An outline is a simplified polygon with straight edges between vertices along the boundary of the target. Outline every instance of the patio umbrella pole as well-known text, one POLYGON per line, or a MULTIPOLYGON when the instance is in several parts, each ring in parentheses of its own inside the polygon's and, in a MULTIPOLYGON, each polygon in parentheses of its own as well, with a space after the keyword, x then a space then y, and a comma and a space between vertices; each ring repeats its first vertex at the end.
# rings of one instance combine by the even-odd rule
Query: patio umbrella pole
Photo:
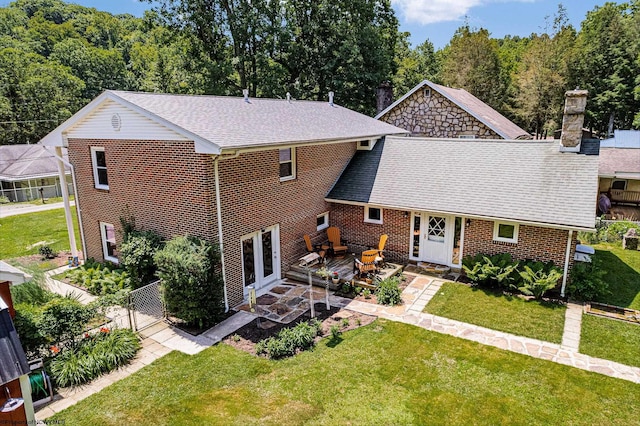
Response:
POLYGON ((310 299, 311 319, 315 317, 314 307, 313 294, 313 290, 312 281, 311 270, 307 267, 310 296, 309 295, 310 299))

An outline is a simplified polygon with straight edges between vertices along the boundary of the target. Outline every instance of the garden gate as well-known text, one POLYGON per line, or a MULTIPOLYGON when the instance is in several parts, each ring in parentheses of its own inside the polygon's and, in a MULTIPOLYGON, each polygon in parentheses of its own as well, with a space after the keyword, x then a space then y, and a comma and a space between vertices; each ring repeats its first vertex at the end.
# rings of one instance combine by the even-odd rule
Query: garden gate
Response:
POLYGON ((161 321, 165 318, 165 311, 160 292, 160 280, 159 280, 130 292, 129 301, 129 313, 131 320, 132 331, 137 331, 151 326, 161 321))

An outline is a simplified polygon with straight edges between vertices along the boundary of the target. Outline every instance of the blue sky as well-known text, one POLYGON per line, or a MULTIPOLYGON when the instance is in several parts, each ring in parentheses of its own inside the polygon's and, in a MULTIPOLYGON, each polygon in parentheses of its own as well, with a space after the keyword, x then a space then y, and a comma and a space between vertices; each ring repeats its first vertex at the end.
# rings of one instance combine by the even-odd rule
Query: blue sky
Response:
MULTIPOLYGON (((603 5, 605 0, 436 0, 391 0, 400 24, 401 31, 409 31, 414 46, 428 38, 438 50, 448 43, 456 29, 464 24, 465 15, 472 28, 487 28, 493 37, 500 38, 508 34, 512 35, 527 36, 534 32, 543 32, 545 24, 545 16, 552 16, 557 10, 558 3, 562 2, 567 11, 570 23, 578 29, 586 14, 597 5, 603 5)), ((130 13, 136 16, 141 16, 145 10, 151 7, 149 3, 136 0, 75 0, 71 2, 115 13, 130 13)), ((0 0, 0 4, 9 4, 0 0)))

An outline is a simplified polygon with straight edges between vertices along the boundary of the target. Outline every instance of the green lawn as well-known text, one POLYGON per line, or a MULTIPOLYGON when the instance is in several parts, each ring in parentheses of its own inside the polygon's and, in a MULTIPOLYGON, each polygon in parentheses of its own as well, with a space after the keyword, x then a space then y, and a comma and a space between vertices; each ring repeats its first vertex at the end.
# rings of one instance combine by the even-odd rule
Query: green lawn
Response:
POLYGON ((597 301, 619 306, 640 310, 640 251, 623 250, 620 244, 602 243, 594 246, 596 249, 596 256, 602 260, 602 266, 607 272, 605 279, 609 284, 609 290, 611 294, 604 298, 597 301))
POLYGON ((591 315, 583 315, 582 322, 582 329, 580 345, 580 352, 592 356, 618 362, 623 364, 640 367, 640 325, 591 315))
MULTIPOLYGON (((6 259, 38 253, 39 246, 28 247, 45 240, 54 251, 70 250, 69 241, 67 232, 64 209, 55 209, 46 211, 26 214, 15 215, 0 219, 0 259, 6 259)), ((81 246, 75 208, 71 208, 76 230, 76 241, 79 249, 81 246)))
POLYGON ((485 327, 496 330, 561 344, 564 324, 565 307, 561 305, 542 302, 532 300, 528 301, 522 298, 507 296, 487 290, 456 283, 446 282, 425 308, 424 312, 485 327))
POLYGON ((481 425, 540 425, 557 424, 590 425, 596 424, 625 425, 637 423, 640 403, 640 385, 505 351, 396 322, 378 320, 369 326, 344 334, 341 342, 335 346, 323 340, 316 349, 282 361, 271 361, 246 354, 223 344, 212 347, 194 356, 173 352, 125 379, 57 414, 52 420, 59 420, 71 425, 302 425, 410 425, 414 424, 481 425))

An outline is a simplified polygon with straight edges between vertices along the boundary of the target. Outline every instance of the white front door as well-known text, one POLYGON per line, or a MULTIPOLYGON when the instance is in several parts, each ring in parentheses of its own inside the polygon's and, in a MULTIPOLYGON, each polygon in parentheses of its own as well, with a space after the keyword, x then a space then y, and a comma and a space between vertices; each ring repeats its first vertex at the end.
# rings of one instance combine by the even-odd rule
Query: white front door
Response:
POLYGON ((257 289, 262 288, 276 280, 280 275, 279 250, 279 231, 278 224, 242 237, 241 240, 244 290, 245 295, 248 294, 247 286, 252 285, 257 289))
POLYGON ((453 218, 449 216, 432 214, 424 212, 414 212, 412 218, 412 236, 410 257, 415 260, 437 263, 438 264, 449 265, 451 260, 449 255, 451 251, 453 218))

